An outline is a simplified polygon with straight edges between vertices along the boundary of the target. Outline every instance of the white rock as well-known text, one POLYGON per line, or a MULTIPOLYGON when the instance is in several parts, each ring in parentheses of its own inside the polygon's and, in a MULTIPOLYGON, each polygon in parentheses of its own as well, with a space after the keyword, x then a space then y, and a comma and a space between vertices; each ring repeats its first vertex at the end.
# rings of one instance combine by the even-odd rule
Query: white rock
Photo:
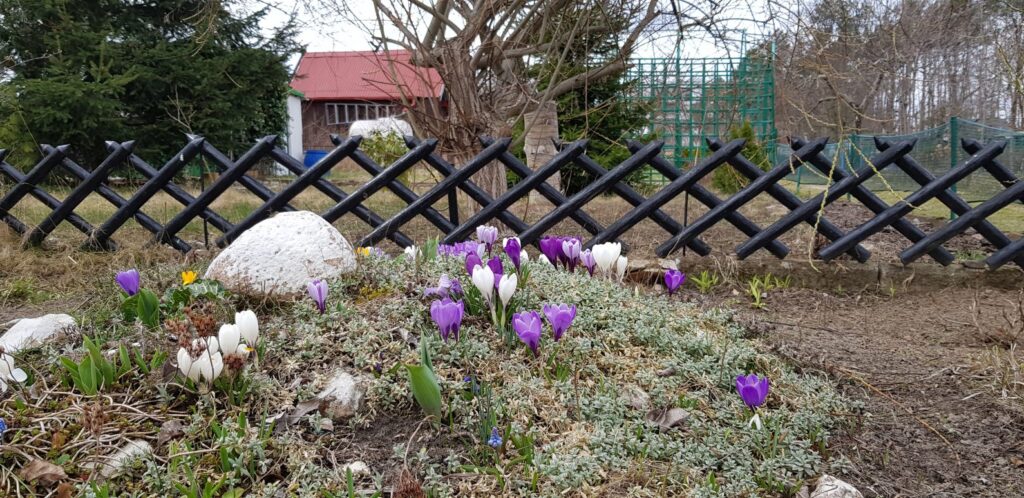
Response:
POLYGON ((11 328, 0 337, 0 345, 6 352, 10 353, 18 350, 37 346, 59 334, 76 326, 74 318, 66 314, 48 314, 40 317, 17 320, 11 328))
POLYGON ((100 469, 100 474, 105 478, 110 478, 115 476, 122 472, 127 465, 134 459, 152 453, 152 448, 150 444, 143 440, 132 440, 122 446, 99 465, 100 469))
POLYGON ((819 479, 815 490, 811 493, 810 498, 863 498, 863 495, 855 488, 851 485, 845 482, 827 474, 823 474, 819 479))
POLYGON ((360 409, 365 390, 365 382, 344 371, 339 371, 328 381, 327 385, 318 396, 324 403, 321 408, 323 414, 335 420, 345 419, 352 416, 360 409))
POLYGON ((203 278, 219 279, 229 290, 250 295, 271 295, 279 297, 296 297, 305 295, 308 283, 315 279, 325 279, 353 271, 356 267, 356 256, 349 242, 332 226, 315 213, 303 211, 281 213, 257 224, 243 233, 213 260, 203 278))
POLYGON ((370 468, 365 462, 359 461, 354 462, 350 463, 343 466, 342 471, 344 474, 347 471, 351 471, 353 477, 362 476, 370 476, 370 468))

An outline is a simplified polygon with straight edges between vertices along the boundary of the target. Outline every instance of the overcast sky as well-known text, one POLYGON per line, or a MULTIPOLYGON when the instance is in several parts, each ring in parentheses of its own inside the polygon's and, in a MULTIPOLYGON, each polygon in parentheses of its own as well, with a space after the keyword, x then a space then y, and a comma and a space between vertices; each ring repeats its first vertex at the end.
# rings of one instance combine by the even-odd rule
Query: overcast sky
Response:
MULTIPOLYGON (((351 0, 346 3, 355 15, 356 21, 351 21, 340 15, 325 15, 321 12, 310 12, 311 0, 246 0, 246 8, 251 9, 269 6, 270 12, 263 22, 265 27, 278 26, 286 22, 290 15, 295 15, 300 26, 299 41, 310 51, 339 51, 370 50, 372 46, 365 28, 357 23, 365 23, 371 26, 375 24, 371 0, 351 0)), ((740 40, 745 36, 750 43, 759 39, 762 28, 746 19, 757 18, 763 20, 766 16, 761 8, 753 9, 745 2, 742 7, 736 9, 732 16, 739 19, 728 23, 727 44, 713 41, 707 33, 694 31, 688 34, 680 47, 683 57, 714 57, 738 53, 740 40)), ((640 57, 668 57, 673 55, 676 47, 676 37, 674 32, 665 32, 649 38, 637 48, 636 55, 640 57)))

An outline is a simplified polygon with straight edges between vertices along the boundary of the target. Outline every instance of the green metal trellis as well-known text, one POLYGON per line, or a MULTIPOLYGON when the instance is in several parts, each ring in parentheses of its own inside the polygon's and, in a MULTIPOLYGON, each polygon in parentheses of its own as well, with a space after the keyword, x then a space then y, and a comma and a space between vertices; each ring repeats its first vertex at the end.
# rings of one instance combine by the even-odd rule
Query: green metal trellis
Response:
POLYGON ((651 105, 649 127, 644 132, 653 133, 666 142, 664 155, 680 168, 708 152, 703 137, 726 137, 731 129, 749 121, 758 139, 768 149, 769 157, 773 156, 776 143, 773 50, 750 50, 740 57, 702 58, 643 58, 633 59, 625 77, 632 83, 629 99, 651 105))

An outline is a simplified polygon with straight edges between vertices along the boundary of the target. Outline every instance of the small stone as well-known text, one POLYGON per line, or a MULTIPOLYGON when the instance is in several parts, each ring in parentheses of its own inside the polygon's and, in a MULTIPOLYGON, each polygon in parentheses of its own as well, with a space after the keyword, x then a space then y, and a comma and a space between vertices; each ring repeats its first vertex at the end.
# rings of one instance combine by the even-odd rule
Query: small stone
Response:
POLYGON ((986 264, 984 260, 965 260, 960 263, 966 268, 971 269, 986 269, 986 264))
POLYGON ((342 469, 343 472, 351 471, 353 477, 364 476, 370 476, 370 469, 368 465, 364 462, 360 461, 356 461, 351 463, 344 465, 342 469))
POLYGON ((811 493, 810 498, 863 498, 863 495, 853 486, 835 477, 823 474, 819 479, 815 490, 811 493))
POLYGON ((76 325, 74 318, 66 314, 48 314, 35 318, 26 318, 15 321, 14 325, 0 337, 0 348, 9 353, 40 345, 61 333, 73 329, 76 325))
POLYGON ((150 444, 143 440, 132 440, 121 447, 114 453, 108 457, 104 462, 99 465, 100 469, 100 474, 105 478, 110 478, 120 474, 133 459, 152 453, 152 448, 150 444))
POLYGON ((646 411, 650 409, 651 403, 650 396, 641 388, 635 385, 627 385, 622 392, 622 397, 626 404, 633 409, 646 411))
POLYGON ((341 233, 317 214, 307 211, 281 213, 257 224, 243 233, 212 261, 203 278, 220 280, 228 289, 238 293, 254 296, 270 296, 286 298, 300 297, 306 293, 308 282, 315 279, 327 279, 356 270, 356 256, 352 247, 341 233))
POLYGON ((672 408, 665 410, 653 410, 647 413, 647 420, 654 423, 667 430, 677 426, 682 426, 690 416, 689 412, 680 408, 672 408))
POLYGON ((328 382, 326 387, 319 393, 318 398, 322 401, 321 412, 335 421, 345 419, 354 415, 360 409, 365 390, 365 383, 347 372, 339 371, 328 382))

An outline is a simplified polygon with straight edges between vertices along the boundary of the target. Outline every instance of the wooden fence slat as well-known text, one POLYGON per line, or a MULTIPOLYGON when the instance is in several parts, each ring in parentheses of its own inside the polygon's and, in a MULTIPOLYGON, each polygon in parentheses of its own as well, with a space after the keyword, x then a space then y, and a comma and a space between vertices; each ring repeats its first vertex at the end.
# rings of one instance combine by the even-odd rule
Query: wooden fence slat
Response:
MULTIPOLYGON (((269 156, 297 176, 302 175, 306 169, 300 162, 281 149, 274 148, 269 151, 269 156)), ((340 202, 349 196, 339 188, 320 176, 312 185, 335 202, 340 202)), ((353 214, 373 229, 380 227, 385 221, 381 216, 369 209, 361 205, 353 209, 353 214)), ((411 238, 397 230, 388 233, 387 237, 401 247, 407 247, 415 244, 411 238)))
MULTIPOLYGON (((890 207, 874 194, 865 188, 863 184, 857 184, 849 190, 850 194, 876 215, 890 207)), ((819 153, 809 158, 806 162, 827 177, 831 176, 830 181, 839 183, 849 177, 841 168, 833 168, 829 160, 819 153)), ((913 243, 925 238, 925 234, 907 219, 901 218, 894 221, 892 226, 895 230, 913 243)), ((944 248, 937 248, 929 252, 932 258, 944 266, 950 265, 956 258, 944 248)), ((797 138, 793 143, 798 148, 803 141, 797 138)), ((899 158, 908 157, 902 154, 894 163, 899 166, 899 158)), ((881 169, 876 167, 873 171, 878 171, 881 169)))
MULTIPOLYGON (((818 256, 827 261, 844 251, 848 247, 861 241, 889 225, 894 221, 907 215, 916 208, 937 195, 978 168, 985 162, 1002 153, 1006 145, 1006 141, 998 141, 990 144, 977 154, 969 158, 960 165, 896 203, 888 209, 851 231, 845 236, 820 250, 818 256)), ((873 163, 880 169, 889 163, 875 160, 873 163)), ((899 148, 896 144, 880 154, 887 154, 899 148)))

